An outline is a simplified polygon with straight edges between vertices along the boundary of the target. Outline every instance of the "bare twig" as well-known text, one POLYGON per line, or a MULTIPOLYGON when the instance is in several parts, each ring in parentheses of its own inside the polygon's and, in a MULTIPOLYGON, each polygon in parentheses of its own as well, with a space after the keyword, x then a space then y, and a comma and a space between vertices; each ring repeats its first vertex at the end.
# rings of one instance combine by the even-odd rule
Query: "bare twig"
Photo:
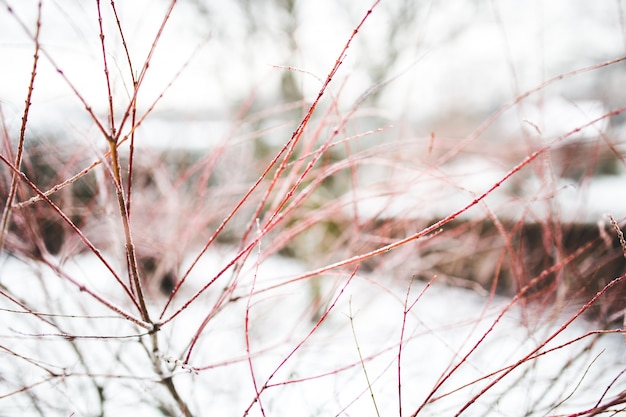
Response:
MULTIPOLYGON (((42 1, 40 0, 37 7, 37 15, 36 28, 34 38, 35 50, 33 56, 33 65, 24 109, 15 159, 13 164, 20 172, 24 147, 26 130, 29 113, 30 108, 32 104, 32 98, 39 59, 40 45, 39 39, 41 27, 41 17, 42 1)), ((8 196, 5 202, 5 206, 0 221, 0 253, 4 247, 4 240, 7 232, 13 201, 17 192, 18 180, 18 174, 14 172, 12 178, 8 196)))

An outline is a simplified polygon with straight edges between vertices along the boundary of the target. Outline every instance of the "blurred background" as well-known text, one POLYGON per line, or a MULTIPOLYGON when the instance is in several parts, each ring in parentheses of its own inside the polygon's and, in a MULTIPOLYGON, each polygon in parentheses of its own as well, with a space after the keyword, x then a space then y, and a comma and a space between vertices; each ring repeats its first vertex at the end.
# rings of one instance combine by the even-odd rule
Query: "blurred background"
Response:
MULTIPOLYGON (((484 219, 492 212, 506 220, 540 222, 553 215, 561 221, 595 224, 611 212, 618 219, 626 217, 626 199, 620 197, 625 178, 626 118, 620 110, 610 117, 602 117, 626 104, 626 64, 618 59, 626 54, 626 0, 591 2, 581 0, 528 1, 500 0, 467 2, 459 0, 427 1, 388 0, 379 2, 356 35, 305 133, 311 150, 338 134, 315 175, 327 175, 306 209, 328 208, 328 219, 343 210, 346 219, 420 219, 417 230, 462 208, 500 180, 527 156, 547 145, 544 153, 484 200, 487 204, 462 213, 467 218, 484 219), (350 165, 330 174, 332 165, 350 157, 350 165), (342 208, 329 205, 336 200, 342 208)), ((175 181, 158 183, 158 170, 186 179, 185 171, 214 156, 209 183, 214 187, 206 198, 216 215, 208 223, 217 224, 297 128, 353 32, 373 4, 352 1, 244 0, 221 2, 198 0, 163 1, 140 0, 100 5, 115 123, 129 107, 134 83, 146 69, 138 95, 136 122, 124 124, 121 137, 134 133, 136 147, 146 150, 137 156, 137 188, 153 187, 157 196, 148 193, 145 204, 176 194, 194 208, 196 195, 175 181), (158 162, 145 156, 155 151, 158 162)), ((86 166, 85 156, 99 158, 107 146, 86 107, 106 126, 109 115, 108 89, 104 70, 97 1, 43 1, 41 11, 40 56, 27 132, 27 144, 44 143, 43 150, 29 153, 33 166, 57 166, 52 169, 31 169, 30 176, 45 190, 86 166), (70 159, 83 161, 71 169, 70 159)), ((0 102, 4 129, 14 141, 18 136, 33 60, 38 1, 4 1, 0 21, 0 102)), ((341 219, 314 236, 302 234, 300 254, 310 252, 310 243, 337 239, 335 231, 346 228, 341 219)), ((86 181, 87 198, 94 197, 97 178, 86 181)), ((180 217, 180 207, 170 207, 171 215, 180 217)))
MULTIPOLYGON (((621 0, 591 3, 583 0, 530 1, 522 3, 510 0, 464 2, 459 0, 429 1, 392 0, 379 3, 350 48, 335 81, 333 92, 346 109, 366 94, 363 106, 377 109, 376 116, 409 124, 413 133, 447 132, 462 134, 515 97, 553 77, 623 56, 626 48, 625 3, 621 0)), ((178 0, 153 56, 139 104, 147 109, 173 79, 177 78, 154 111, 164 118, 185 117, 195 120, 218 120, 229 117, 251 98, 256 109, 271 109, 300 100, 310 104, 357 23, 362 19, 371 4, 362 2, 275 0, 217 2, 198 0, 178 0)), ((55 1, 42 3, 42 47, 94 110, 106 112, 107 101, 95 2, 55 1)), ((6 2, 14 11, 0 13, 0 45, 2 78, 0 94, 6 118, 21 111, 32 64, 32 40, 20 25, 20 20, 32 34, 35 29, 37 1, 6 2)), ((565 107, 583 99, 610 108, 624 104, 624 63, 557 82, 531 98, 528 111, 543 114, 532 123, 547 123, 546 131, 559 127, 553 117, 552 99, 565 100, 565 107)), ((141 0, 115 4, 133 62, 133 71, 139 73, 170 2, 141 0)), ((82 106, 45 57, 41 59, 35 94, 38 104, 32 109, 53 123, 66 123, 61 116, 67 107, 82 106)), ((127 58, 108 2, 102 9, 115 96, 119 103, 124 103, 131 88, 127 58)), ((515 114, 511 129, 519 128, 525 114, 515 114)), ((611 124, 621 126, 622 116, 611 124)))

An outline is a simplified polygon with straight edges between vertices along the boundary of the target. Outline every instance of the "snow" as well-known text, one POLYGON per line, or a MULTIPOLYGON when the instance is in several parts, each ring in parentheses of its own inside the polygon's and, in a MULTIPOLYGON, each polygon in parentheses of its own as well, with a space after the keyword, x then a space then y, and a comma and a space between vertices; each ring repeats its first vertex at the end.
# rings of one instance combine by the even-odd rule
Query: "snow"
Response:
MULTIPOLYGON (((268 415, 375 415, 365 373, 370 381, 380 415, 398 414, 398 352, 402 336, 401 367, 402 403, 405 415, 414 411, 443 376, 468 356, 436 394, 452 393, 426 406, 423 415, 443 415, 458 409, 491 380, 493 376, 456 391, 468 383, 510 365, 531 352, 561 325, 565 316, 548 323, 524 320, 523 309, 514 306, 499 318, 509 300, 501 297, 491 300, 470 291, 416 282, 357 274, 350 282, 347 274, 332 275, 322 281, 324 297, 332 307, 319 328, 307 318, 310 293, 310 281, 289 281, 306 270, 292 261, 273 258, 256 275, 257 294, 247 297, 256 263, 252 259, 236 293, 243 298, 228 302, 205 330, 185 368, 175 362, 188 347, 187 343, 217 298, 218 288, 212 288, 178 317, 161 328, 162 360, 172 364, 169 371, 192 408, 204 414, 241 415, 255 397, 246 353, 245 306, 249 304, 250 357, 258 387, 269 386, 260 399, 268 415), (258 291, 277 282, 281 285, 270 291, 258 291)), ((159 415, 153 407, 161 394, 155 389, 149 363, 133 335, 141 332, 47 269, 6 257, 2 266, 4 287, 27 300, 41 312, 55 311, 53 328, 30 314, 16 321, 16 314, 4 309, 2 322, 4 394, 13 389, 43 380, 47 374, 22 358, 37 358, 42 367, 68 374, 62 383, 44 384, 31 391, 54 404, 45 415, 93 415, 100 405, 86 372, 105 388, 106 414, 159 415), (77 339, 63 339, 62 333, 75 335, 77 339), (20 352, 21 358, 12 357, 8 350, 20 352), (24 336, 39 333, 37 338, 24 336)), ((544 415, 548 407, 566 400, 550 413, 564 413, 594 402, 626 364, 621 335, 602 337, 586 349, 586 341, 554 351, 519 367, 471 407, 471 415, 512 416, 527 408, 531 415, 544 415), (576 395, 566 401, 567 394, 575 391, 576 395)), ((120 301, 120 291, 93 255, 72 260, 65 270, 111 301, 120 301)), ((594 328, 580 319, 563 331, 544 349, 564 343, 594 328)), ((224 258, 224 253, 209 252, 195 271, 206 281, 224 258)), ((4 399, 4 415, 21 415, 31 407, 16 395, 4 399)), ((154 315, 163 306, 164 298, 156 298, 151 306, 154 315)), ((623 389, 625 382, 620 378, 610 392, 623 389)), ((261 415, 259 405, 253 405, 250 415, 261 415)), ((5 308, 22 309, 5 301, 5 308)), ((120 308, 130 310, 130 306, 119 303, 120 308)))

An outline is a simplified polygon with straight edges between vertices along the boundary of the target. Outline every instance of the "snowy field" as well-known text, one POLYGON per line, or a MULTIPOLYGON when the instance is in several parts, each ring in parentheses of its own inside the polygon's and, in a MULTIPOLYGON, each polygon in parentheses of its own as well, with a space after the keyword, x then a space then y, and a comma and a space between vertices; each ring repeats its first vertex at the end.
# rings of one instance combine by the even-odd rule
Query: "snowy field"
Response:
MULTIPOLYGON (((516 305, 504 312, 509 299, 482 297, 471 291, 415 282, 412 286, 385 278, 365 275, 326 277, 322 291, 328 303, 328 317, 318 326, 310 310, 310 292, 305 281, 284 284, 303 271, 295 263, 275 258, 263 264, 256 277, 257 293, 248 298, 252 277, 246 274, 232 298, 242 298, 224 305, 205 330, 186 366, 174 363, 219 296, 212 291, 162 329, 162 362, 192 408, 202 415, 242 415, 250 407, 250 415, 298 416, 325 415, 410 415, 429 397, 433 402, 425 405, 420 415, 453 415, 489 383, 506 373, 506 377, 468 409, 467 415, 512 416, 564 415, 580 411, 625 389, 621 373, 626 365, 623 336, 616 334, 596 340, 592 334, 568 346, 561 346, 594 330, 593 324, 580 319, 563 331, 556 332, 570 315, 557 316, 547 321, 528 320, 516 305), (509 370, 521 358, 547 351, 545 355, 509 370), (256 405, 254 382, 263 391, 256 405), (265 292, 261 290, 280 283, 280 288, 265 292)), ((26 396, 16 394, 4 398, 2 415, 37 415, 33 397, 46 415, 160 415, 156 407, 167 394, 155 382, 150 364, 136 338, 138 329, 47 271, 9 258, 2 261, 3 284, 16 296, 55 314, 19 319, 20 307, 5 300, 3 327, 3 396, 23 385, 31 388, 26 396)), ((63 270, 110 300, 117 301, 119 288, 108 288, 101 264, 90 256, 69 261, 63 270)), ((201 284, 224 258, 223 254, 206 255, 193 278, 201 284)), ((157 315, 164 301, 158 298, 150 307, 157 315)))
MULTIPOLYGON (((41 1, 41 31, 34 43, 39 2, 0 0, 0 111, 4 158, 15 158, 31 76, 35 43, 41 47, 26 128, 26 140, 70 156, 53 167, 53 186, 86 168, 96 190, 80 232, 62 236, 59 253, 48 253, 35 239, 39 218, 18 217, 32 207, 50 208, 43 202, 23 203, 36 194, 27 186, 14 197, 10 214, 0 264, 0 416, 341 416, 554 416, 623 413, 626 402, 626 349, 619 319, 607 329, 580 313, 589 299, 566 302, 554 311, 514 298, 444 285, 445 277, 417 280, 418 252, 433 234, 398 245, 397 235, 380 241, 372 257, 351 249, 356 242, 328 243, 345 236, 332 228, 369 219, 431 221, 459 213, 454 219, 600 224, 611 235, 610 214, 624 230, 626 215, 626 151, 625 94, 626 2, 440 1, 412 6, 399 0, 377 2, 355 36, 301 140, 282 172, 272 165, 253 192, 246 194, 271 159, 290 139, 370 4, 359 2, 260 2, 149 1, 115 2, 126 45, 121 40, 110 2, 41 1), (174 275, 185 282, 165 296, 154 282, 144 282, 145 296, 139 295, 128 269, 125 242, 108 145, 96 120, 120 133, 122 160, 127 161, 131 135, 139 162, 153 154, 184 150, 207 167, 185 176, 158 161, 133 186, 132 234, 163 264, 176 262, 174 275), (327 226, 298 240, 298 225, 316 221, 327 226), (210 234, 232 215, 234 226, 221 241, 210 234), (97 3, 101 8, 108 74, 104 71, 97 3), (154 53, 150 52, 164 17, 169 15, 154 53), (133 81, 142 83, 133 106, 133 81), (589 151, 568 154, 571 144, 589 151), (362 259, 388 268, 360 266, 362 259), (123 115, 138 110, 131 123, 123 115)), ((12 173, 8 161, 2 163, 2 198, 8 200, 12 173)), ((71 218, 74 214, 71 204, 61 208, 71 218)), ((76 181, 55 195, 81 185, 76 181)))

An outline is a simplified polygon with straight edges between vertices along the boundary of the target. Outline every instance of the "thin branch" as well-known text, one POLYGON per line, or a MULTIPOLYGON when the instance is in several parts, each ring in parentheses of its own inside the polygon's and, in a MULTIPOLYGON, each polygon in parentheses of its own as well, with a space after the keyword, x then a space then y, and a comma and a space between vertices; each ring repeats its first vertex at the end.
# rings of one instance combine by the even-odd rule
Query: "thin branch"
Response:
MULTIPOLYGON (((33 56, 33 65, 24 109, 14 164, 19 172, 21 169, 27 123, 33 95, 34 85, 39 59, 40 46, 39 39, 41 27, 41 18, 42 0, 39 0, 37 8, 37 15, 36 28, 34 36, 35 50, 33 56)), ((5 206, 0 221, 0 252, 2 252, 8 227, 12 207, 12 203, 16 195, 18 183, 18 174, 13 172, 9 193, 5 202, 5 206)))
POLYGON ((124 289, 133 303, 138 307, 139 307, 135 298, 132 294, 130 290, 120 278, 108 261, 103 256, 99 249, 94 246, 93 244, 61 209, 53 202, 23 173, 17 170, 15 166, 2 155, 0 153, 0 160, 4 163, 19 176, 20 179, 24 182, 47 203, 76 234, 88 248, 102 263, 111 273, 116 280, 124 289))

